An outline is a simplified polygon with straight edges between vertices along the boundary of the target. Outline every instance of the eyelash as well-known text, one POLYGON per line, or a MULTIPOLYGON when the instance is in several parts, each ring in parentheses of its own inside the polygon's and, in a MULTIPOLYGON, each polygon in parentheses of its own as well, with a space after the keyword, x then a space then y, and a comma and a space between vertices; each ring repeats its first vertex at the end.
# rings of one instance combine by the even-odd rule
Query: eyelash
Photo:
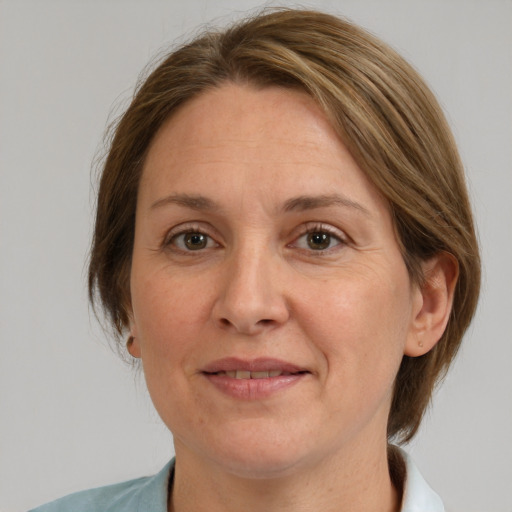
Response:
POLYGON ((315 256, 322 256, 327 255, 336 250, 348 244, 347 237, 337 229, 331 226, 320 223, 307 223, 304 227, 299 236, 295 237, 294 241, 287 246, 292 247, 296 247, 301 250, 315 256), (329 246, 324 249, 301 248, 297 246, 297 241, 304 237, 315 234, 325 234, 329 236, 329 246), (337 242, 334 246, 330 245, 333 239, 337 242))
MULTIPOLYGON (((301 231, 287 247, 296 248, 304 252, 317 256, 327 255, 341 246, 348 245, 347 237, 331 226, 320 223, 307 223, 301 231), (328 247, 324 248, 316 249, 304 247, 298 247, 297 242, 304 237, 315 234, 325 234, 329 236, 328 247), (333 247, 332 245, 333 240, 337 242, 333 247)), ((169 248, 183 254, 191 254, 195 252, 201 252, 205 249, 212 249, 220 246, 210 234, 203 228, 196 225, 188 225, 190 226, 178 227, 167 234, 163 243, 163 248, 169 248), (177 246, 176 240, 187 235, 197 235, 206 237, 206 242, 207 246, 199 248, 195 250, 177 246), (214 246, 207 247, 213 242, 214 246)))
POLYGON ((209 244, 212 240, 216 246, 220 245, 216 242, 215 242, 214 238, 207 233, 205 229, 198 226, 193 225, 181 226, 172 230, 166 237, 163 244, 164 248, 171 248, 183 254, 198 252, 205 248, 209 249, 213 247, 206 247, 197 249, 197 251, 189 249, 189 250, 179 247, 174 243, 179 237, 183 237, 187 235, 198 235, 203 236, 207 238, 207 244, 209 244))

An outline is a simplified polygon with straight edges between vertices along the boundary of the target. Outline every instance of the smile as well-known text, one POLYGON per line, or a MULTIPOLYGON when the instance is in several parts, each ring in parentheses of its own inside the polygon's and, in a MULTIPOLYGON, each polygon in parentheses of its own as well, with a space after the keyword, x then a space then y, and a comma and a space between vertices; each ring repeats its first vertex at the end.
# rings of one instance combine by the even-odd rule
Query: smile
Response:
POLYGON ((264 379, 278 377, 282 375, 292 375, 292 373, 280 370, 260 371, 234 370, 226 371, 217 372, 214 374, 221 376, 225 376, 230 378, 239 379, 264 379))
POLYGON ((263 358, 248 361, 235 358, 226 358, 213 362, 205 367, 201 372, 210 384, 219 391, 231 398, 248 401, 255 401, 269 398, 278 395, 293 386, 305 380, 312 372, 294 364, 279 360, 263 358))

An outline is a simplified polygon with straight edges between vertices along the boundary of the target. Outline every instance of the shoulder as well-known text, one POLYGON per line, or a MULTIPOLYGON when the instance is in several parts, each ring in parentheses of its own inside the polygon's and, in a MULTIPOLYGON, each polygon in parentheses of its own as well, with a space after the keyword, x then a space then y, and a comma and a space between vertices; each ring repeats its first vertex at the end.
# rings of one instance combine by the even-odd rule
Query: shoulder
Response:
POLYGON ((170 461, 157 475, 140 478, 116 484, 74 493, 42 506, 35 508, 29 512, 116 512, 120 511, 127 512, 143 511, 162 512, 167 511, 167 494, 168 484, 174 461, 170 461))

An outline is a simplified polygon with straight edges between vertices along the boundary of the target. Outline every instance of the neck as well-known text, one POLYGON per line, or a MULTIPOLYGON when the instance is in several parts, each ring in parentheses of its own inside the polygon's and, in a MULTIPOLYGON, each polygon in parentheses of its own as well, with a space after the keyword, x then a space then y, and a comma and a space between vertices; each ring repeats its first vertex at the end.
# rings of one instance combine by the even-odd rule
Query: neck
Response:
POLYGON ((327 512, 398 512, 402 493, 393 485, 389 470, 387 448, 385 444, 380 450, 373 446, 357 450, 357 458, 348 453, 324 457, 319 463, 310 463, 306 467, 290 471, 272 478, 251 478, 241 477, 211 463, 200 460, 181 446, 176 445, 176 463, 173 489, 169 501, 169 512, 233 512, 242 510, 249 512, 264 510, 268 512, 302 512, 316 510, 327 512))

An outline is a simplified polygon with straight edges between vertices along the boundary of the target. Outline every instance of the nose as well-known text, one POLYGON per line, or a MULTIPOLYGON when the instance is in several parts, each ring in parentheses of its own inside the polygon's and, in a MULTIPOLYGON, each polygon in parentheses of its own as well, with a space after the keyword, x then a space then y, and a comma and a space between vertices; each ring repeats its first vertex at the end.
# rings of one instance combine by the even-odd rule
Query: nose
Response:
POLYGON ((212 312, 216 323, 220 328, 247 335, 256 335, 262 332, 276 327, 285 323, 289 317, 289 310, 284 291, 283 273, 280 271, 277 256, 249 248, 249 250, 239 252, 227 261, 223 270, 218 295, 212 312))

